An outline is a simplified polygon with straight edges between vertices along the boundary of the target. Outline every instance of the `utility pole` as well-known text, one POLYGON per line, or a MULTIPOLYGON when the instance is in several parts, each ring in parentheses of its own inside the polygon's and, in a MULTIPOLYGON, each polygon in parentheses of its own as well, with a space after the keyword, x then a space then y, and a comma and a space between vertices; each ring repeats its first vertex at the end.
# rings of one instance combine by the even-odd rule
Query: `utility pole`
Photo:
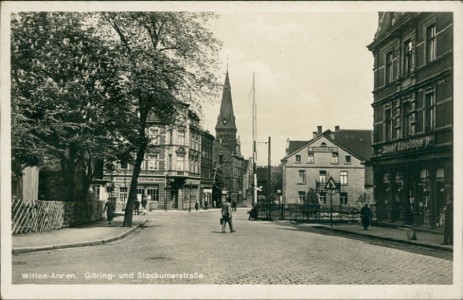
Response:
POLYGON ((257 136, 257 130, 256 113, 257 107, 255 99, 255 75, 253 72, 253 81, 252 85, 253 99, 253 107, 252 119, 253 149, 253 181, 252 185, 253 187, 253 191, 252 206, 256 205, 257 199, 257 164, 256 166, 257 156, 256 142, 257 136))
POLYGON ((268 219, 271 219, 271 204, 272 206, 271 199, 271 189, 272 185, 271 180, 271 138, 269 135, 268 142, 268 166, 267 185, 267 192, 268 212, 268 219))

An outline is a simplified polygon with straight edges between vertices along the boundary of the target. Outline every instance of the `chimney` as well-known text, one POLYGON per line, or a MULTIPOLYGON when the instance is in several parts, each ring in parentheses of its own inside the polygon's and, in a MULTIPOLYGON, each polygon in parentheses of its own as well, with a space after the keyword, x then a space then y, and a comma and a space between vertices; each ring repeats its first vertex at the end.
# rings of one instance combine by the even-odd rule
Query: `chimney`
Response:
POLYGON ((322 132, 322 126, 317 126, 318 134, 321 134, 322 132))
POLYGON ((317 136, 317 131, 313 131, 313 138, 316 138, 317 136))
POLYGON ((335 126, 335 132, 338 131, 339 131, 340 127, 339 125, 337 126, 335 126))

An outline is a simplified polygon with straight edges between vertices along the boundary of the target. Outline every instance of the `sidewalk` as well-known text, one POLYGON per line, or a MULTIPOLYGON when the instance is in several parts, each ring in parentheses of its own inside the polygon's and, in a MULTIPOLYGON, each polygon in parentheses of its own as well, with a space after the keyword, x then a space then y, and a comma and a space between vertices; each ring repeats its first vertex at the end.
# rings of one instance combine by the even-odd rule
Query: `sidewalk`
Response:
POLYGON ((12 240, 13 254, 25 253, 37 251, 88 246, 93 246, 111 242, 120 239, 124 238, 146 222, 147 220, 146 215, 134 215, 132 227, 122 227, 123 221, 123 216, 117 215, 113 220, 110 226, 106 220, 102 220, 88 224, 85 224, 78 227, 67 228, 41 233, 31 233, 12 236, 12 240))
POLYGON ((429 231, 416 231, 416 240, 409 240, 407 232, 410 230, 406 228, 382 227, 372 226, 368 227, 368 230, 363 230, 362 226, 358 224, 334 224, 331 226, 328 224, 303 224, 306 226, 317 228, 321 228, 342 233, 378 239, 419 246, 441 250, 449 252, 453 252, 453 245, 440 245, 443 241, 443 234, 441 234, 429 231))

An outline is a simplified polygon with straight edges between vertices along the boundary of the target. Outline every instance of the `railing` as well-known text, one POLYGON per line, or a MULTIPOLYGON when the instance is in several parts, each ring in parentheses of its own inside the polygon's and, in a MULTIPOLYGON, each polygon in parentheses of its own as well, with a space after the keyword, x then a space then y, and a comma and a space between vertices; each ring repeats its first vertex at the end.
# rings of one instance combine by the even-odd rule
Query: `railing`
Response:
POLYGON ((334 222, 357 223, 360 221, 360 207, 337 205, 331 208, 330 205, 306 204, 286 204, 288 205, 275 204, 267 205, 265 203, 256 205, 259 219, 281 219, 305 222, 330 222, 331 219, 334 222))

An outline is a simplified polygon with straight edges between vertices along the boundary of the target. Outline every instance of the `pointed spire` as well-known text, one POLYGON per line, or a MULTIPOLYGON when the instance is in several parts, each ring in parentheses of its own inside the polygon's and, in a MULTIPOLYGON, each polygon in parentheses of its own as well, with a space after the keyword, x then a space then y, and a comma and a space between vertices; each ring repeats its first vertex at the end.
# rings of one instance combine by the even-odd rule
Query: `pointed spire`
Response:
POLYGON ((219 128, 236 130, 235 118, 233 110, 233 106, 229 76, 228 70, 227 68, 226 75, 224 85, 222 98, 220 112, 218 117, 216 126, 216 130, 219 128))

